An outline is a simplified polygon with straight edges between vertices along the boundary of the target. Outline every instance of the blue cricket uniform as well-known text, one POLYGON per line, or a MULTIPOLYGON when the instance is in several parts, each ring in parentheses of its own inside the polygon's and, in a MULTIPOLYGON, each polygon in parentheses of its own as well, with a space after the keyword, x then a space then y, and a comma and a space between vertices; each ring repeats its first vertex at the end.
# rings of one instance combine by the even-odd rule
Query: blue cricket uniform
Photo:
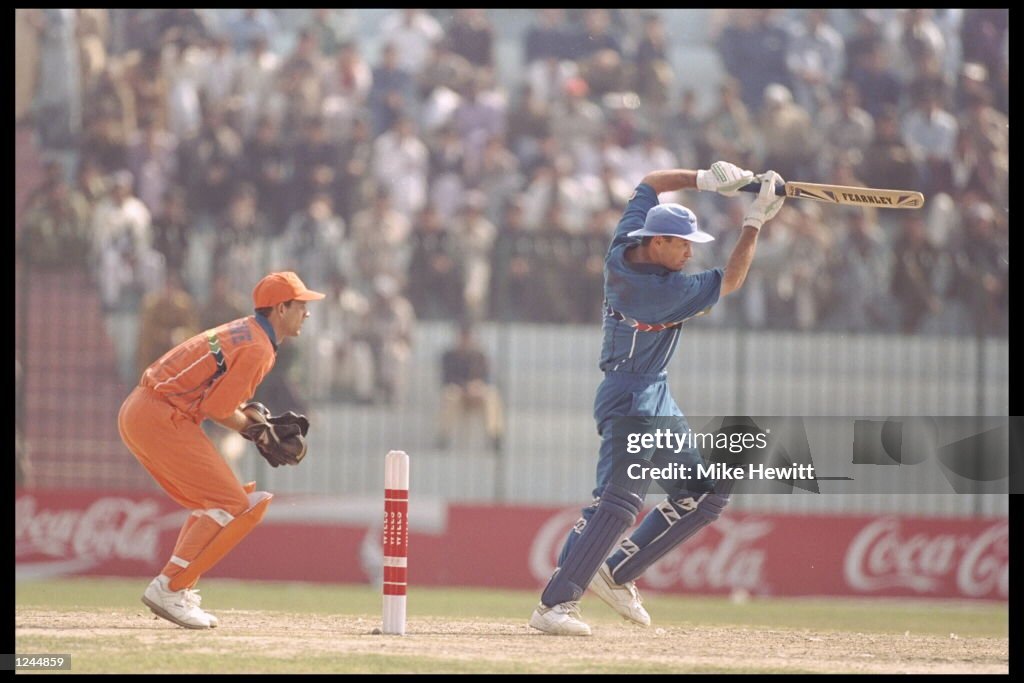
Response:
MULTIPOLYGON (((627 249, 640 243, 641 237, 629 237, 628 233, 643 227, 647 212, 658 203, 657 195, 651 186, 640 184, 629 202, 617 227, 605 261, 605 313, 600 368, 606 373, 595 397, 594 415, 602 441, 597 471, 597 485, 593 495, 600 496, 617 460, 625 454, 625 444, 613 433, 614 419, 627 416, 678 417, 681 421, 675 431, 686 433, 688 426, 668 387, 666 368, 678 343, 684 321, 709 311, 719 298, 724 270, 717 268, 693 275, 672 271, 654 264, 629 264, 625 257, 627 249)), ((670 457, 674 461, 690 465, 700 461, 699 452, 685 450, 670 457)), ((652 452, 649 457, 670 456, 652 452)))

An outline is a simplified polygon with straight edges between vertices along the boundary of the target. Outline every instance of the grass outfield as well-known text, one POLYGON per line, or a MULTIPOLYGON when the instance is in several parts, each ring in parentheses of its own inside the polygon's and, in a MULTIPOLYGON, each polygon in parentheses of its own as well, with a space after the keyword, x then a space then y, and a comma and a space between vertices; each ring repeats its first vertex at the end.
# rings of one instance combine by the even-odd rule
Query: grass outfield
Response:
POLYGON ((1008 613, 1007 604, 823 599, 756 599, 740 604, 721 598, 694 598, 647 594, 646 602, 655 626, 644 630, 628 625, 592 596, 583 601, 583 615, 596 633, 591 639, 549 638, 525 626, 537 598, 537 592, 471 589, 410 588, 406 638, 369 635, 381 619, 381 594, 370 587, 203 580, 203 608, 220 616, 221 627, 210 632, 182 630, 152 615, 139 601, 146 579, 69 579, 16 583, 16 649, 19 654, 70 653, 75 673, 184 672, 348 673, 361 672, 705 672, 997 672, 1008 662, 1008 613))

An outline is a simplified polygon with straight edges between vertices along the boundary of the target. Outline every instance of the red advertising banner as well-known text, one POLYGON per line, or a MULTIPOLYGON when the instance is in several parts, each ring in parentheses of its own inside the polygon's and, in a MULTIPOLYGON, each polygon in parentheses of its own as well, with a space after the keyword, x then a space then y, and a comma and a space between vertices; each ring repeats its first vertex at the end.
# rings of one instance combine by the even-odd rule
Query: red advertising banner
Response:
MULTIPOLYGON (((641 588, 672 593, 727 594, 740 589, 755 595, 792 596, 813 595, 954 598, 1007 600, 1009 588, 1009 532, 1006 518, 948 518, 885 516, 753 514, 727 511, 721 518, 651 567, 639 581, 641 588)), ((153 576, 164 565, 187 513, 162 495, 113 492, 22 490, 16 496, 16 571, 19 579, 69 575, 153 576)), ((578 508, 450 504, 413 498, 409 505, 409 585, 468 586, 540 589, 553 571, 561 543, 578 516, 578 508)), ((346 583, 379 582, 382 574, 381 526, 384 500, 278 495, 261 525, 207 575, 213 577, 346 583)))

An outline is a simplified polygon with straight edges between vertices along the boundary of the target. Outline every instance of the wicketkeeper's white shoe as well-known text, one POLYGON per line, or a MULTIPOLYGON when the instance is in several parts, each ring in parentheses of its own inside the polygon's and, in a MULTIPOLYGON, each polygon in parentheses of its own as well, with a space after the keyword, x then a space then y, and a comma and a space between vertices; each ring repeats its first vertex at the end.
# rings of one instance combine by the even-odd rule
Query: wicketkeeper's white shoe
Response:
POLYGON ((589 587, 594 593, 625 619, 645 627, 651 624, 650 616, 644 607, 634 581, 630 581, 622 585, 615 583, 606 563, 602 563, 597 573, 589 587))
POLYGON ((142 602, 147 605, 154 614, 185 628, 194 629, 205 629, 213 627, 217 624, 216 618, 199 608, 200 599, 196 591, 187 589, 178 591, 173 591, 168 588, 169 578, 162 574, 152 580, 142 596, 142 602))
POLYGON ((579 601, 571 601, 548 607, 540 602, 529 620, 529 626, 546 633, 556 635, 591 636, 591 628, 580 619, 579 601))

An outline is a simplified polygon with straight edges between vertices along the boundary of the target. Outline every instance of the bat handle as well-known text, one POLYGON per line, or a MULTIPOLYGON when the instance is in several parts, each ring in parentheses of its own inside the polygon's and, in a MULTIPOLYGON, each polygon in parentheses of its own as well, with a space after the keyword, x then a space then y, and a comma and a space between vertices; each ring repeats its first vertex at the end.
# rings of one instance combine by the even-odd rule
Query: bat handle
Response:
MULTIPOLYGON (((739 191, 751 193, 759 193, 761 185, 760 182, 752 182, 738 189, 739 191)), ((781 184, 776 186, 775 193, 778 196, 786 196, 785 185, 781 184)))

